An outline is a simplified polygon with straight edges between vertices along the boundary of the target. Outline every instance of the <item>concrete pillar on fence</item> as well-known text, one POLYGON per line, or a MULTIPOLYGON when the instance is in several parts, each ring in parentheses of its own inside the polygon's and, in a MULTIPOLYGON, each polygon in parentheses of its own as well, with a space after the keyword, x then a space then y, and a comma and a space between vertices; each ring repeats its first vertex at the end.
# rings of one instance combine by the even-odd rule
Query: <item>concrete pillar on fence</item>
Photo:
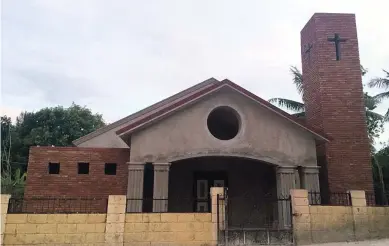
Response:
POLYGON ((143 200, 143 193, 144 173, 144 169, 145 163, 127 162, 128 166, 128 176, 127 197, 128 201, 127 212, 142 212, 143 200))
POLYGON ((1 210, 1 238, 0 245, 3 245, 4 234, 5 228, 6 223, 7 215, 9 200, 11 196, 12 195, 2 194, 1 195, 1 202, 0 206, 1 210))
POLYGON ((276 172, 277 187, 278 207, 278 214, 279 228, 291 228, 291 211, 290 204, 287 200, 290 194, 290 189, 295 189, 296 185, 296 167, 277 167, 276 172))
POLYGON ((108 245, 119 245, 119 244, 123 245, 124 239, 125 216, 126 210, 126 196, 122 195, 110 195, 108 201, 108 205, 106 222, 105 237, 105 244, 108 245))
POLYGON ((301 189, 295 189, 290 191, 292 208, 292 216, 293 230, 294 238, 296 245, 312 244, 311 224, 311 220, 309 203, 308 198, 308 191, 301 189))
POLYGON ((358 240, 365 240, 369 238, 369 226, 368 215, 365 191, 359 190, 353 190, 349 191, 351 199, 353 216, 354 225, 355 233, 355 239, 358 240))
POLYGON ((224 187, 212 187, 210 191, 211 197, 211 212, 213 227, 213 239, 216 243, 218 240, 219 231, 224 230, 226 227, 226 203, 224 195, 224 187), (218 224, 219 221, 219 226, 218 224))
POLYGON ((168 210, 168 193, 169 175, 170 163, 153 163, 154 171, 154 178, 153 199, 153 212, 167 212, 168 210))

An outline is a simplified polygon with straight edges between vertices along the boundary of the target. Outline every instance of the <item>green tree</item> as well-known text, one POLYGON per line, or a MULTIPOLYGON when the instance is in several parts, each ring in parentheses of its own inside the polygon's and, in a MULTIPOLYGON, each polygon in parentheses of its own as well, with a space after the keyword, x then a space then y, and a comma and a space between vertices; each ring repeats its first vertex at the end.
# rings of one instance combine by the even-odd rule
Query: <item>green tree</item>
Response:
POLYGON ((101 114, 93 114, 90 109, 78 105, 73 103, 69 108, 64 108, 60 106, 49 108, 44 108, 36 112, 24 112, 18 117, 14 126, 8 116, 1 116, 1 156, 2 168, 1 179, 2 191, 10 194, 19 195, 23 194, 28 158, 28 154, 30 146, 38 145, 45 146, 68 146, 72 145, 72 141, 93 131, 105 125, 101 114))
POLYGON ((381 178, 379 180, 375 178, 374 181, 374 187, 378 194, 377 196, 377 200, 381 203, 383 203, 388 204, 389 196, 389 145, 387 145, 373 155, 373 177, 379 177, 381 178))
POLYGON ((10 147, 12 142, 11 135, 13 131, 13 126, 11 120, 11 118, 5 115, 1 117, 1 162, 2 164, 11 162, 10 161, 10 147))
POLYGON ((23 194, 26 175, 21 169, 16 167, 12 167, 12 163, 11 161, 13 152, 12 145, 15 138, 15 128, 12 124, 11 118, 2 115, 1 120, 1 192, 5 194, 11 194, 19 196, 23 194))
MULTIPOLYGON (((368 131, 369 137, 372 143, 374 143, 374 138, 379 136, 379 135, 383 130, 383 116, 372 111, 376 108, 379 102, 375 97, 370 96, 366 93, 364 93, 364 100, 366 112, 367 124, 368 131)), ((296 117, 305 117, 305 107, 304 103, 288 99, 282 98, 273 98, 268 101, 293 112, 296 117)), ((293 66, 289 69, 293 77, 293 81, 299 94, 303 97, 303 78, 301 73, 299 69, 293 66)), ((361 70, 362 75, 366 75, 367 71, 362 65, 361 70)))
MULTIPOLYGON (((375 99, 380 102, 385 99, 388 99, 389 97, 389 72, 385 70, 382 71, 385 73, 385 77, 377 77, 372 79, 368 84, 368 85, 371 89, 373 87, 383 89, 384 91, 374 96, 374 100, 375 99)), ((389 107, 385 115, 385 120, 388 121, 389 121, 389 107)))
POLYGON ((101 114, 93 114, 90 109, 78 105, 73 103, 68 109, 61 106, 48 108, 44 108, 36 112, 23 112, 17 118, 15 126, 15 131, 17 136, 20 141, 17 141, 12 145, 13 151, 17 151, 14 156, 14 162, 23 163, 27 163, 28 159, 28 151, 30 146, 40 145, 41 146, 72 146, 72 141, 93 131, 105 125, 101 114))

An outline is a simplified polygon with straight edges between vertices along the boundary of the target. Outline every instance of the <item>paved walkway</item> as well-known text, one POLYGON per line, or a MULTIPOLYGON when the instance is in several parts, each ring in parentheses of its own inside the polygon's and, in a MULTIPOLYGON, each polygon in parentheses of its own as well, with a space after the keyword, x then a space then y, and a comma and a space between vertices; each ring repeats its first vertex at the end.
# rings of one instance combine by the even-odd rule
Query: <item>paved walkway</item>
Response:
POLYGON ((383 239, 381 240, 372 240, 368 241, 350 242, 334 243, 318 244, 313 244, 309 246, 355 246, 389 246, 389 239, 383 239))

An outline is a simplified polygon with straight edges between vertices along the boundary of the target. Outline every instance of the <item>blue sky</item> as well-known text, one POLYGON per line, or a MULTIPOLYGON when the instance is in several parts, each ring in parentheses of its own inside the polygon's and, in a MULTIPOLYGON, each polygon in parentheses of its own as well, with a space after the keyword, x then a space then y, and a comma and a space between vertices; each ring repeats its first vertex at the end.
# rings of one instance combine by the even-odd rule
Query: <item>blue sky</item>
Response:
MULTIPOLYGON (((344 0, 311 1, 307 0, 298 1, 231 1, 227 0, 219 1, 185 1, 73 0, 52 0, 40 1, 2 0, 1 13, 2 22, 1 45, 1 101, 2 113, 15 117, 23 110, 37 110, 43 107, 59 105, 69 106, 73 101, 102 114, 107 122, 112 122, 210 77, 221 79, 228 78, 265 99, 280 97, 300 99, 291 81, 289 65, 301 67, 300 48, 300 30, 314 12, 343 12, 356 14, 362 64, 370 70, 364 82, 373 77, 384 75, 381 69, 389 69, 389 34, 386 23, 389 4, 387 0, 358 1, 344 0)), ((389 106, 389 100, 378 108, 376 112, 383 113, 389 106)), ((389 126, 385 126, 387 130, 378 141, 389 140, 389 126)), ((374 95, 378 90, 366 89, 374 95)))

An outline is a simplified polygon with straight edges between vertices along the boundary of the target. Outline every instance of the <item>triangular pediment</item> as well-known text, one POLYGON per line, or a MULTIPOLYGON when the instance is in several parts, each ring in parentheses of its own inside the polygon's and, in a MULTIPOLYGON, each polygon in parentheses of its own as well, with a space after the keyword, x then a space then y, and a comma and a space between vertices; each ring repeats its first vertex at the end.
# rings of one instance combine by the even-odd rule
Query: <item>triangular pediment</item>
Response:
POLYGON ((228 80, 224 80, 213 84, 204 88, 201 88, 195 92, 171 104, 166 105, 153 113, 134 121, 134 122, 116 131, 119 136, 130 134, 149 125, 161 120, 202 100, 206 100, 211 95, 223 90, 228 90, 240 95, 256 103, 259 107, 263 108, 299 127, 313 135, 316 139, 321 140, 328 141, 328 138, 323 134, 316 131, 311 127, 304 124, 295 117, 269 103, 265 100, 248 91, 234 83, 228 80))

